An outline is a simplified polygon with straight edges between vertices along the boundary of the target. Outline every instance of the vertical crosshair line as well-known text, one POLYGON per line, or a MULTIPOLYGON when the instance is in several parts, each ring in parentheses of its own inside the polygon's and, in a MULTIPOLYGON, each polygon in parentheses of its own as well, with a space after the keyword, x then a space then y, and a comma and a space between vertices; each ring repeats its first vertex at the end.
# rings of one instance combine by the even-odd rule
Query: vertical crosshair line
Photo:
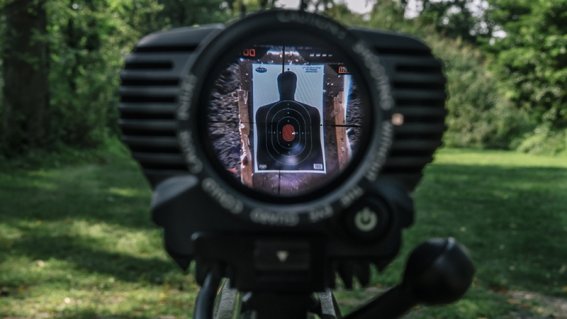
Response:
POLYGON ((285 49, 286 49, 285 45, 283 45, 282 54, 282 73, 286 72, 285 71, 285 56, 286 52, 285 49))
MULTIPOLYGON (((283 45, 282 50, 282 73, 286 72, 285 71, 285 67, 286 49, 285 45, 283 45)), ((281 194, 281 172, 282 171, 278 170, 278 194, 281 194)))
POLYGON ((278 194, 281 194, 281 170, 278 170, 278 194))

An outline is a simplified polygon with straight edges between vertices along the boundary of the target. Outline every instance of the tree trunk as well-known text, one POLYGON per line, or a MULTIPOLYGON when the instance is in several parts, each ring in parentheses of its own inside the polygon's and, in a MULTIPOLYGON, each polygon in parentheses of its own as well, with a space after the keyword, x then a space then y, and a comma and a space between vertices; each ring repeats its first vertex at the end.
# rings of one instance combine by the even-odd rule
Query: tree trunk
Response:
POLYGON ((4 9, 5 21, 5 44, 3 54, 3 77, 4 81, 3 96, 3 110, 0 136, 5 153, 12 155, 24 152, 30 149, 44 147, 49 137, 49 119, 48 115, 49 107, 49 87, 48 83, 49 65, 48 44, 46 38, 47 29, 46 0, 16 0, 9 3, 4 9))

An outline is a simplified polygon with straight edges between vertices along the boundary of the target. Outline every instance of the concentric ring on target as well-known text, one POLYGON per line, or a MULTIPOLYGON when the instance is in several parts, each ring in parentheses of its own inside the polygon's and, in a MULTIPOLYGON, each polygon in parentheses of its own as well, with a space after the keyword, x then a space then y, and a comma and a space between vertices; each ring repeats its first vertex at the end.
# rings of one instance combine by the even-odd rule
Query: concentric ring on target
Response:
POLYGON ((267 161, 271 162, 271 170, 295 172, 306 161, 313 160, 313 156, 317 156, 320 163, 322 163, 322 142, 320 138, 321 122, 319 114, 316 110, 312 110, 314 114, 309 114, 308 106, 295 102, 286 101, 280 102, 260 108, 256 114, 258 119, 254 124, 258 142, 256 144, 256 157, 258 161, 267 161))

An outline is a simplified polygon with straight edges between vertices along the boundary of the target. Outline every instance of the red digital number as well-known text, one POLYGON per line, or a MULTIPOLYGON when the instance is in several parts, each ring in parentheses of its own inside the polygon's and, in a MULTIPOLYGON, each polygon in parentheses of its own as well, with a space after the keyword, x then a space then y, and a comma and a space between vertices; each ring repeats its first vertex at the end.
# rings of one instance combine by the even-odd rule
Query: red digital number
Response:
POLYGON ((243 56, 248 57, 256 57, 256 53, 255 49, 246 49, 244 50, 243 51, 243 56))

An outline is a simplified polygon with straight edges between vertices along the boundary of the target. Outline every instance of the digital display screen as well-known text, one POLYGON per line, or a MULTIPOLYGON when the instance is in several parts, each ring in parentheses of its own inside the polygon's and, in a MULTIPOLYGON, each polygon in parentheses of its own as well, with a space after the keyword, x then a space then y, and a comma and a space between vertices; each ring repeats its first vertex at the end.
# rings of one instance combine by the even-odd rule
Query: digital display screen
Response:
POLYGON ((263 44, 243 48, 222 70, 215 79, 207 105, 206 115, 208 139, 215 158, 232 178, 248 188, 264 193, 282 196, 295 196, 308 193, 329 183, 344 171, 361 147, 363 127, 368 121, 370 112, 366 97, 362 95, 348 66, 333 49, 319 46, 263 44))

